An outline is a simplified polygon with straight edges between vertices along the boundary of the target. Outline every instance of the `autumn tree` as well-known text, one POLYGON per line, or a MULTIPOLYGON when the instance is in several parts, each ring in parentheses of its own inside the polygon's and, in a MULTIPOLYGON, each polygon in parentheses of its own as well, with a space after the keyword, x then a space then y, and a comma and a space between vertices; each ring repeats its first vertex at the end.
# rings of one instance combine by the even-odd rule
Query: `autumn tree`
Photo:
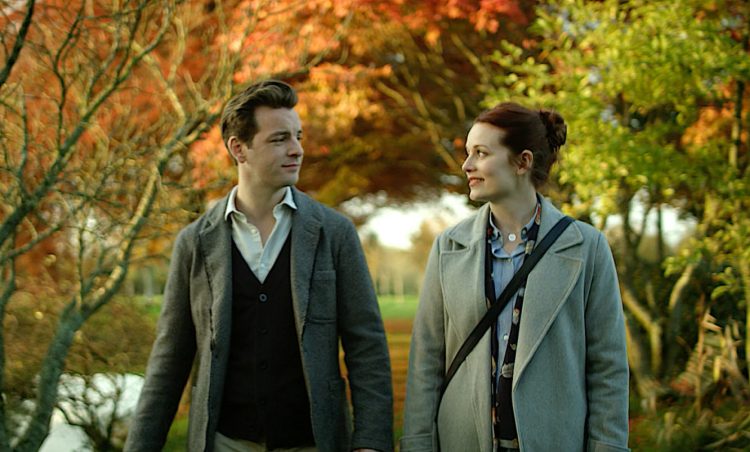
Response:
POLYGON ((62 372, 86 370, 79 364, 72 366, 68 358, 74 343, 96 338, 97 334, 82 327, 117 295, 131 266, 164 251, 165 239, 202 209, 202 200, 185 189, 193 184, 191 146, 216 124, 224 101, 246 81, 272 76, 289 79, 306 73, 330 50, 346 20, 328 28, 330 33, 314 33, 318 18, 309 12, 329 2, 276 2, 272 1, 184 2, 168 0, 138 0, 113 3, 86 1, 36 3, 1 2, 0 95, 3 119, 0 123, 0 277, 0 393, 0 449, 38 450, 47 435, 62 372), (298 17, 297 24, 310 26, 306 32, 284 35, 289 17, 298 17), (19 371, 31 376, 25 381, 16 378, 19 371), (20 406, 32 406, 27 414, 16 409, 20 406), (310 43, 312 35, 321 40, 310 43), (31 339, 39 342, 24 346, 31 339))
MULTIPOLYGON (((433 198, 444 190, 465 191, 460 165, 464 154, 463 141, 470 122, 481 109, 480 102, 491 78, 484 65, 501 38, 521 42, 525 35, 525 26, 533 13, 533 3, 508 0, 489 2, 420 0, 415 2, 351 0, 347 2, 332 2, 336 6, 315 25, 317 35, 340 22, 347 22, 348 30, 320 63, 299 79, 300 103, 298 107, 305 130, 305 165, 298 185, 328 205, 339 206, 355 198, 364 198, 377 205, 433 198)), ((225 192, 232 180, 233 168, 229 159, 212 159, 222 146, 219 130, 213 130, 208 140, 194 147, 197 173, 205 174, 222 173, 222 180, 200 178, 197 185, 209 198, 225 192)), ((306 32, 305 28, 290 20, 288 33, 306 32)))

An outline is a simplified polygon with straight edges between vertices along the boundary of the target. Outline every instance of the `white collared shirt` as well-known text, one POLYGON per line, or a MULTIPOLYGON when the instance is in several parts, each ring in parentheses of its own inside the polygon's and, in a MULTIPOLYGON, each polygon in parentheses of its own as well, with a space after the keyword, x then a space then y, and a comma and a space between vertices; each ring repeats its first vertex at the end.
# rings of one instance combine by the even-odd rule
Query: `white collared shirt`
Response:
POLYGON ((231 216, 233 241, 251 270, 262 284, 264 282, 280 253, 291 231, 293 211, 298 209, 293 199, 291 187, 287 187, 283 199, 273 208, 273 215, 275 219, 275 225, 265 245, 262 242, 260 232, 256 226, 248 221, 245 215, 236 208, 236 197, 238 188, 236 185, 230 192, 226 210, 224 217, 228 222, 231 216))

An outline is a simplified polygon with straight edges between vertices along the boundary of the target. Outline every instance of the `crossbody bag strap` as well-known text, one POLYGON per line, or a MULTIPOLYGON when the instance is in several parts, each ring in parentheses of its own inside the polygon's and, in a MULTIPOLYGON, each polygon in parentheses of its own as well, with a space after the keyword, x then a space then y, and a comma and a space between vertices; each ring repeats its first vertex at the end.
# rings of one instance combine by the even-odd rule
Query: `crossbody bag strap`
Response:
MULTIPOLYGON (((516 293, 528 274, 550 247, 562 233, 574 220, 570 216, 565 216, 559 220, 545 237, 537 245, 529 256, 524 261, 521 267, 515 274, 501 294, 496 303, 491 306, 466 339, 453 359, 441 386, 439 400, 440 401, 448 385, 463 362, 512 297, 516 293)), ((436 420, 440 402, 438 402, 438 410, 436 410, 436 420)))

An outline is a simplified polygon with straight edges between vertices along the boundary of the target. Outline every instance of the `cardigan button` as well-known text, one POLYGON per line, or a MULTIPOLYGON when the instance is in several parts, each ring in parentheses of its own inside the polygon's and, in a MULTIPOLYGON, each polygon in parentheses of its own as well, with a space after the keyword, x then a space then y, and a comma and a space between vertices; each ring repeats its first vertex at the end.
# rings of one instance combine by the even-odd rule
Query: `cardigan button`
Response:
POLYGON ((260 302, 265 303, 268 299, 268 295, 264 293, 261 293, 259 296, 259 298, 260 302))

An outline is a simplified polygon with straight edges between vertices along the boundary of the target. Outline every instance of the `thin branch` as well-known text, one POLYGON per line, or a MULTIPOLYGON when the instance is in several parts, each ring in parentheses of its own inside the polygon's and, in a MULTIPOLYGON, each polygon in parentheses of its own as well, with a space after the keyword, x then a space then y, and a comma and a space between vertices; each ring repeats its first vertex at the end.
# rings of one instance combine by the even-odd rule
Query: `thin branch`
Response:
POLYGON ((35 0, 27 0, 27 10, 17 36, 12 50, 6 59, 5 65, 1 71, 0 69, 0 87, 4 86, 4 85, 10 76, 12 70, 18 60, 21 51, 25 44, 27 35, 31 24, 35 5, 35 0))
MULTIPOLYGON (((144 61, 148 64, 148 67, 156 79, 160 83, 163 90, 168 99, 170 104, 177 115, 180 121, 184 121, 186 114, 184 109, 174 89, 174 84, 169 79, 164 76, 159 64, 151 54, 149 54, 144 57, 144 61)), ((182 60, 181 57, 179 59, 173 60, 170 72, 170 77, 173 77, 173 73, 179 65, 182 60)), ((133 42, 133 46, 138 50, 142 50, 137 42, 133 42)), ((182 42, 182 39, 177 40, 182 42)))
POLYGON ((59 175, 65 167, 74 146, 89 126, 89 122, 101 106, 130 75, 134 67, 161 42, 167 31, 174 12, 171 7, 166 7, 168 14, 155 38, 136 55, 135 55, 118 75, 111 80, 108 86, 103 89, 81 117, 77 125, 59 149, 55 160, 45 175, 41 183, 34 192, 19 205, 5 220, 0 227, 0 247, 4 244, 9 236, 9 232, 15 228, 29 212, 33 211, 56 182, 59 175))
POLYGON ((468 47, 461 39, 459 35, 451 32, 450 37, 452 41, 467 59, 474 67, 480 75, 480 80, 482 85, 490 85, 490 81, 492 80, 492 75, 485 65, 482 63, 481 58, 468 47))
POLYGON ((202 121, 197 119, 183 125, 170 142, 165 145, 159 158, 151 173, 143 191, 140 201, 126 229, 115 259, 116 265, 105 282, 101 285, 93 299, 87 302, 84 312, 87 316, 94 312, 109 301, 119 289, 126 275, 134 242, 146 222, 161 185, 161 178, 166 164, 173 154, 175 150, 196 139, 205 131, 209 129, 218 118, 218 114, 208 116, 202 121))
POLYGON ((22 199, 28 196, 28 192, 25 186, 23 175, 25 172, 29 154, 29 147, 30 137, 28 121, 28 114, 26 100, 22 92, 21 99, 21 116, 23 127, 23 140, 21 150, 21 159, 16 176, 17 182, 22 199))
POLYGON ((57 105, 57 118, 56 143, 59 151, 61 147, 62 139, 62 135, 64 128, 64 108, 66 103, 68 90, 68 85, 60 68, 64 56, 68 48, 72 48, 74 43, 78 37, 78 28, 83 20, 83 10, 86 2, 82 2, 74 20, 67 32, 65 37, 62 43, 53 57, 52 67, 53 75, 57 78, 60 88, 60 98, 55 102, 57 105))
POLYGON ((647 224, 650 213, 654 206, 653 203, 649 203, 641 219, 641 223, 639 228, 639 232, 634 233, 635 237, 633 250, 637 256, 640 245, 643 239, 646 235, 647 224))
POLYGON ((86 206, 91 199, 98 199, 101 192, 106 185, 110 174, 115 170, 110 166, 103 171, 98 184, 94 186, 94 190, 87 194, 82 192, 79 202, 66 209, 67 213, 54 224, 48 226, 43 232, 39 233, 35 229, 31 239, 22 246, 11 250, 0 255, 0 266, 28 252, 40 243, 61 230, 68 224, 67 220, 76 215, 86 206))
POLYGON ((102 77, 106 74, 107 70, 114 61, 122 48, 121 43, 122 38, 121 35, 122 21, 117 20, 115 27, 110 28, 110 33, 113 37, 113 40, 110 46, 110 49, 105 59, 98 66, 97 70, 88 82, 88 86, 84 99, 90 99, 95 96, 94 92, 96 85, 102 77))
MULTIPOLYGON (((332 48, 328 47, 323 51, 317 54, 309 61, 305 63, 301 62, 300 67, 296 70, 280 72, 272 75, 272 78, 283 79, 287 79, 299 77, 299 76, 308 74, 312 68, 316 66, 326 57, 331 53, 332 48)), ((343 35, 346 28, 351 20, 353 13, 350 12, 334 35, 334 40, 339 41, 343 35)))

